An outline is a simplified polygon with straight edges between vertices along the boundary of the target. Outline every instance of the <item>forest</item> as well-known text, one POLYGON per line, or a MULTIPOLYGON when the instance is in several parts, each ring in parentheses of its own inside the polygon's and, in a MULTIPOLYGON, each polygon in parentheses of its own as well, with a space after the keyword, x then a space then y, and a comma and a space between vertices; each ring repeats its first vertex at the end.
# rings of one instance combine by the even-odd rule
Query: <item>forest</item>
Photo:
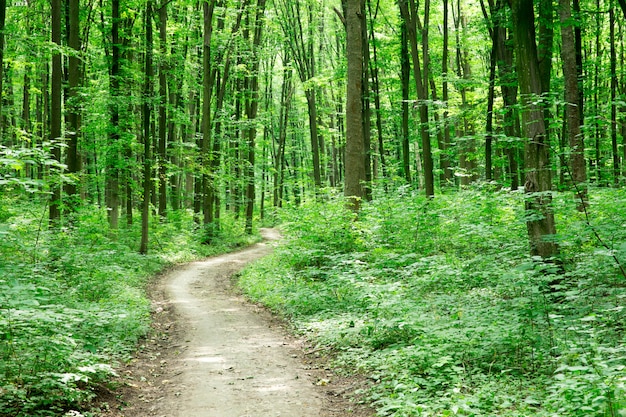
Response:
POLYGON ((290 322, 293 329, 330 357, 337 372, 368 381, 353 397, 372 406, 378 416, 626 416, 626 407, 626 57, 626 0, 0 0, 0 416, 99 416, 93 401, 149 331, 151 308, 146 289, 155 274, 171 266, 257 242, 259 226, 279 226, 284 236, 274 253, 244 270, 237 279, 242 292, 290 322))

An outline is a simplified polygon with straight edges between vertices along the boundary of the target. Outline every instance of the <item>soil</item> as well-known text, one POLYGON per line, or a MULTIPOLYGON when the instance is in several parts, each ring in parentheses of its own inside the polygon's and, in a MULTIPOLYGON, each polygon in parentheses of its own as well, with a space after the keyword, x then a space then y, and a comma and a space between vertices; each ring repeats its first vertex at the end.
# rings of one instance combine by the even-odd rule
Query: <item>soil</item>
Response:
POLYGON ((320 347, 312 347, 305 341, 290 334, 286 324, 260 306, 248 302, 233 286, 233 276, 247 264, 271 253, 272 243, 281 237, 275 229, 262 229, 265 241, 239 251, 184 265, 158 278, 149 292, 153 301, 153 326, 149 337, 144 340, 133 359, 118 371, 119 375, 112 388, 103 388, 99 396, 101 417, 278 417, 303 417, 374 416, 372 410, 354 400, 353 393, 365 384, 362 380, 338 377, 328 365, 329 359, 320 347))

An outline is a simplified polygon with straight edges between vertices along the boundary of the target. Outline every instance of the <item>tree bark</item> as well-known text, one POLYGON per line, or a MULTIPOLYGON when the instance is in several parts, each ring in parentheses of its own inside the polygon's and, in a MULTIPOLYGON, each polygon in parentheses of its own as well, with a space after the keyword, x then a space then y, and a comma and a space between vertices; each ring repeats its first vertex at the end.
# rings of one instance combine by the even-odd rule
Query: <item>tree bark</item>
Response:
POLYGON ((424 181, 424 188, 425 194, 429 197, 434 197, 434 185, 433 160, 431 146, 429 126, 428 91, 429 60, 428 45, 428 24, 430 1, 425 0, 424 5, 424 23, 421 27, 422 35, 423 70, 420 63, 417 39, 418 19, 418 12, 415 0, 402 0, 399 3, 402 17, 407 23, 407 32, 409 44, 411 48, 411 54, 413 66, 413 71, 418 99, 418 105, 420 117, 420 133, 422 149, 422 158, 424 181))
POLYGON ((0 135, 4 133, 5 126, 3 120, 1 116, 3 113, 2 102, 4 74, 4 60, 5 36, 6 6, 7 8, 6 0, 0 0, 0 135))
POLYGON ((168 19, 167 6, 167 1, 159 7, 159 40, 160 44, 159 75, 159 116, 158 129, 159 133, 158 142, 158 182, 159 186, 158 199, 158 213, 161 218, 166 217, 167 205, 167 126, 167 24, 167 17, 168 19))
POLYGON ((110 120, 111 126, 109 136, 109 145, 106 151, 106 178, 105 182, 106 192, 107 211, 110 228, 114 230, 118 228, 119 210, 119 173, 118 166, 119 156, 120 128, 119 104, 118 101, 120 90, 120 63, 121 59, 120 52, 120 38, 119 34, 120 14, 120 7, 119 0, 112 0, 112 35, 110 81, 109 89, 111 98, 110 111, 110 120))
POLYGON ((580 101, 578 73, 577 69, 575 37, 570 4, 570 0, 559 0, 560 9, 561 31, 562 43, 561 52, 564 80, 565 121, 567 126, 567 134, 569 139, 570 153, 570 169, 574 183, 579 191, 577 196, 580 201, 578 211, 584 211, 584 207, 587 201, 586 182, 587 176, 584 155, 584 142, 581 128, 582 122, 579 110, 582 105, 580 101))
POLYGON ((362 184, 366 180, 365 173, 365 156, 362 109, 362 87, 363 61, 362 16, 364 12, 364 5, 362 0, 346 0, 345 4, 346 38, 346 45, 348 69, 347 74, 348 78, 346 95, 346 145, 345 168, 345 184, 344 193, 352 210, 359 211, 361 200, 366 194, 362 184))
POLYGON ((616 186, 619 182, 620 164, 620 156, 618 151, 617 138, 617 111, 616 102, 618 81, 617 76, 617 56, 615 42, 615 14, 613 9, 611 6, 609 13, 610 45, 610 75, 611 79, 610 84, 611 109, 610 122, 610 131, 612 147, 613 165, 613 181, 616 186))
POLYGON ((254 35, 252 45, 252 58, 249 83, 250 93, 246 114, 248 123, 247 136, 248 153, 247 157, 246 178, 246 217, 245 230, 247 234, 252 234, 253 220, 255 197, 255 150, 257 129, 255 124, 258 110, 259 93, 258 92, 259 88, 258 77, 260 56, 259 51, 261 45, 265 6, 266 0, 258 0, 256 7, 256 14, 254 22, 254 35))
POLYGON ((409 185, 411 182, 410 143, 409 122, 409 99, 410 69, 410 58, 409 54, 407 20, 403 17, 401 20, 401 70, 402 100, 401 138, 402 158, 402 163, 404 178, 409 185))
POLYGON ((551 169, 549 161, 549 148, 546 142, 546 128, 542 106, 536 100, 543 92, 540 66, 535 39, 535 20, 532 0, 511 0, 514 39, 517 53, 517 67, 518 77, 522 98, 522 113, 524 132, 526 139, 525 154, 526 174, 525 189, 526 195, 527 227, 532 255, 547 259, 558 255, 558 246, 552 238, 556 233, 554 214, 551 207, 551 169))
MULTIPOLYGON (((50 140, 54 143, 53 148, 53 157, 57 162, 61 162, 61 144, 57 142, 62 140, 62 77, 62 59, 60 50, 61 44, 61 32, 62 0, 52 0, 51 6, 52 24, 52 33, 51 37, 52 43, 56 44, 59 48, 54 50, 52 56, 52 67, 50 105, 50 140)), ((49 207, 49 219, 52 226, 60 220, 61 208, 61 177, 59 168, 51 168, 52 181, 50 202, 49 207)))
POLYGON ((148 0, 146 4, 145 17, 145 32, 146 36, 145 53, 145 57, 143 111, 143 134, 144 146, 143 187, 143 194, 141 222, 141 239, 139 252, 146 255, 148 251, 149 229, 150 204, 152 189, 152 157, 151 153, 152 143, 151 114, 153 90, 153 78, 154 74, 153 61, 153 39, 152 16, 153 11, 152 0, 148 0))
POLYGON ((78 55, 81 51, 80 28, 80 4, 79 0, 69 0, 69 46, 74 52, 69 58, 69 64, 68 73, 69 79, 67 119, 68 121, 67 133, 68 138, 67 159, 67 169, 69 174, 74 176, 73 180, 65 185, 65 190, 69 198, 68 204, 68 209, 74 210, 78 204, 77 185, 80 182, 79 175, 81 168, 81 162, 78 150, 78 145, 81 126, 80 125, 80 95, 78 89, 81 83, 81 63, 78 55))

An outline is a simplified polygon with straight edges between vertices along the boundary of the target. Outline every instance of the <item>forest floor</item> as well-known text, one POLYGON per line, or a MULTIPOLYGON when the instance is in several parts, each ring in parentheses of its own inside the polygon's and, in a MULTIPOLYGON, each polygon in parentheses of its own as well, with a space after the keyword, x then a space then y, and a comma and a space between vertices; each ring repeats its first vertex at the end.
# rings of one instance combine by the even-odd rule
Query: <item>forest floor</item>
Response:
POLYGON ((352 402, 347 396, 363 385, 361 381, 340 377, 328 366, 329 360, 306 342, 289 334, 286 324, 260 306, 249 303, 234 287, 233 278, 245 265, 270 253, 273 244, 280 236, 275 229, 262 229, 265 241, 235 252, 188 264, 168 272, 155 281, 150 291, 153 307, 152 330, 130 362, 121 369, 113 390, 104 387, 100 395, 102 417, 246 417, 302 417, 373 416, 373 411, 352 402))

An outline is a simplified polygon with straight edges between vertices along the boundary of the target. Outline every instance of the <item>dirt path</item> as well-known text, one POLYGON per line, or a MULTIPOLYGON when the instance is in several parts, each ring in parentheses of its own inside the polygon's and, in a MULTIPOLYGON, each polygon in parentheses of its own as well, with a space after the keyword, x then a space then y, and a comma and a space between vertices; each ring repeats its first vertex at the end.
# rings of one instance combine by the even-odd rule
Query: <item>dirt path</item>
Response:
POLYGON ((355 389, 354 382, 335 377, 310 350, 307 354, 304 343, 287 335, 280 322, 262 309, 249 303, 232 289, 232 276, 247 264, 271 253, 272 241, 280 238, 276 230, 264 229, 262 233, 266 241, 239 251, 188 264, 165 275, 155 290, 155 335, 144 344, 138 357, 129 364, 122 377, 121 393, 107 402, 108 410, 103 416, 136 417, 143 416, 176 417, 274 417, 278 416, 303 417, 369 416, 366 410, 356 408, 344 398, 344 393, 355 389))

